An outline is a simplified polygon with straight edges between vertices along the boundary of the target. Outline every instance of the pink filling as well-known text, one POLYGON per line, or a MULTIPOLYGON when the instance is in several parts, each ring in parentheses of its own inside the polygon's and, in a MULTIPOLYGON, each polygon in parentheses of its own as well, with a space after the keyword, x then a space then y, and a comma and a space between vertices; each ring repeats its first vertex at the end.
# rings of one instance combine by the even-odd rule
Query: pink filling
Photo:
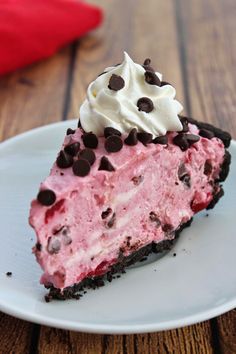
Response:
MULTIPOLYGON (((108 154, 104 148, 104 138, 99 138, 99 147, 95 150, 96 160, 88 176, 84 177, 74 176, 71 168, 61 169, 54 164, 49 177, 42 183, 41 188, 51 189, 56 193, 57 199, 55 204, 50 207, 45 207, 33 200, 30 215, 30 223, 36 231, 38 241, 41 245, 41 250, 34 249, 38 261, 44 271, 41 281, 44 285, 51 283, 56 287, 61 289, 82 281, 85 277, 103 274, 110 266, 116 262, 120 251, 127 255, 153 241, 157 243, 174 237, 173 231, 186 222, 197 212, 205 208, 212 199, 213 188, 211 183, 219 174, 220 168, 224 155, 224 146, 221 140, 214 138, 210 140, 202 138, 185 152, 171 142, 175 133, 170 133, 168 146, 151 144, 146 147, 140 143, 131 147, 124 145, 120 152, 108 154), (115 168, 116 172, 98 171, 100 159, 103 155, 107 156, 115 168), (178 171, 182 163, 190 178, 190 187, 178 178, 178 171), (212 171, 203 173, 206 160, 212 165, 212 171)), ((76 133, 65 138, 64 145, 77 141, 81 141, 81 132, 78 128, 76 133)), ((193 125, 189 125, 191 133, 198 134, 198 129, 193 125)))

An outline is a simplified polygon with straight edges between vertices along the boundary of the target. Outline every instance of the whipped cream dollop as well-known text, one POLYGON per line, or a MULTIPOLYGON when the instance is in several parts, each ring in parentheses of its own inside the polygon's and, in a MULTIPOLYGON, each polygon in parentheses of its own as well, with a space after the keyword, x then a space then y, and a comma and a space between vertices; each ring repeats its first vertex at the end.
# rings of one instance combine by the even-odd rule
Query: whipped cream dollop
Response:
MULTIPOLYGON (((87 98, 82 105, 80 109, 80 120, 82 128, 87 132, 92 132, 99 136, 103 136, 105 127, 112 127, 119 130, 122 133, 129 133, 132 128, 137 128, 138 131, 151 133, 155 136, 165 135, 167 131, 181 131, 183 128, 178 116, 184 107, 175 99, 176 91, 174 87, 168 84, 161 86, 148 83, 145 79, 145 68, 141 65, 134 63, 127 53, 124 53, 124 61, 120 64, 114 67, 106 68, 104 73, 97 77, 97 79, 90 84, 87 91, 87 98), (109 88, 110 78, 114 74, 124 79, 123 87, 116 90, 109 88), (140 109, 138 102, 142 98, 147 98, 152 101, 152 110, 148 112, 140 109)), ((160 73, 156 72, 157 77, 161 80, 162 76, 160 73)))

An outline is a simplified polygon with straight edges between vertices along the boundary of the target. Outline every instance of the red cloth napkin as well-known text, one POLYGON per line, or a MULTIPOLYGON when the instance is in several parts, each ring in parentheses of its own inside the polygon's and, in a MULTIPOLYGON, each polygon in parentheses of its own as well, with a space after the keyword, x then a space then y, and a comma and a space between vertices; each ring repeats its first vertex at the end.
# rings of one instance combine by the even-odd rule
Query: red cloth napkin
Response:
POLYGON ((77 0, 0 0, 0 74, 4 74, 11 71, 47 57, 54 53, 59 48, 69 42, 83 35, 100 24, 102 19, 102 11, 97 7, 88 4, 83 1, 77 0))

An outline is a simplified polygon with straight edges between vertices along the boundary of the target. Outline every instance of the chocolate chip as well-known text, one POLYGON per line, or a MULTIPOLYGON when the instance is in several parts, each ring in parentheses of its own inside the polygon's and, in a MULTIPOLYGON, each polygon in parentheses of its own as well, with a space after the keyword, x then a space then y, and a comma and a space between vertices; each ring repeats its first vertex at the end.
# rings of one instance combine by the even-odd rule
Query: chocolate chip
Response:
POLYGON ((187 118, 185 117, 181 117, 179 118, 182 124, 183 130, 182 128, 182 132, 186 133, 187 132, 189 131, 188 122, 187 118))
POLYGON ((98 144, 98 139, 96 135, 91 132, 87 133, 85 133, 82 135, 82 139, 85 146, 85 147, 89 148, 93 148, 93 149, 97 148, 98 144))
POLYGON ((170 224, 165 224, 162 226, 162 230, 167 233, 169 233, 173 231, 173 226, 170 224))
POLYGON ((199 134, 201 136, 208 139, 211 139, 215 136, 213 132, 209 130, 205 129, 200 129, 199 134))
POLYGON ((120 137, 116 135, 112 135, 108 137, 107 137, 105 141, 105 148, 107 152, 117 152, 121 150, 123 146, 123 142, 121 138, 122 137, 120 137))
POLYGON ((57 158, 56 163, 59 168, 63 168, 62 169, 71 167, 73 163, 73 157, 65 152, 66 151, 61 150, 57 158))
POLYGON ((151 59, 150 58, 146 58, 144 61, 143 65, 146 66, 150 65, 151 63, 151 59))
POLYGON ((67 135, 74 134, 76 130, 69 128, 68 127, 66 134, 67 135))
POLYGON ((145 178, 141 175, 139 176, 135 176, 131 179, 134 184, 135 185, 139 185, 144 179, 145 178))
POLYGON ((64 151, 68 154, 72 156, 75 156, 78 152, 80 148, 80 143, 78 142, 74 142, 76 143, 73 143, 69 145, 67 145, 64 149, 64 151))
POLYGON ((193 134, 186 134, 186 138, 190 146, 199 141, 200 139, 201 138, 197 135, 193 134))
POLYGON ((148 144, 152 142, 152 134, 145 132, 140 132, 136 134, 138 135, 137 136, 138 140, 146 146, 148 144))
POLYGON ((79 159, 73 163, 72 170, 73 168, 73 173, 77 176, 83 177, 89 174, 90 170, 90 166, 89 162, 85 159, 79 158, 81 159, 79 159))
POLYGON ((143 111, 147 113, 150 113, 154 108, 154 106, 152 100, 147 97, 144 97, 140 98, 137 102, 138 109, 139 111, 143 111))
POLYGON ((186 135, 181 133, 177 135, 173 138, 173 143, 179 147, 182 151, 186 151, 189 147, 189 144, 186 138, 186 135))
POLYGON ((37 251, 41 251, 42 247, 41 243, 37 242, 35 246, 35 247, 37 251))
POLYGON ((191 184, 190 180, 190 176, 186 169, 185 165, 183 164, 185 163, 181 163, 178 169, 178 176, 179 180, 189 188, 190 188, 191 184))
POLYGON ((138 129, 134 128, 129 132, 129 135, 125 138, 124 142, 126 145, 133 146, 137 144, 138 142, 137 134, 137 130, 138 129))
POLYGON ((12 276, 12 272, 9 272, 9 270, 6 274, 6 276, 11 277, 12 276))
POLYGON ((161 84, 161 82, 157 75, 156 76, 155 72, 150 71, 146 71, 144 75, 145 75, 145 80, 148 84, 153 85, 160 86, 161 84))
POLYGON ((147 58, 147 60, 146 58, 143 64, 144 69, 150 71, 155 72, 155 70, 150 66, 151 62, 151 59, 147 58))
POLYGON ((153 222, 155 222, 157 228, 158 227, 161 225, 161 224, 160 220, 156 214, 152 211, 149 213, 149 219, 153 222))
POLYGON ((105 219, 111 214, 112 210, 109 206, 105 211, 102 212, 101 217, 103 219, 105 219))
POLYGON ((86 148, 80 151, 78 156, 79 158, 87 160, 89 162, 90 166, 92 166, 96 159, 96 155, 95 155, 94 151, 88 148, 86 148))
POLYGON ((125 85, 124 79, 122 77, 115 74, 111 74, 113 75, 110 77, 108 88, 114 91, 118 91, 122 89, 125 85))
POLYGON ((152 143, 156 144, 160 144, 164 145, 168 144, 168 139, 167 135, 163 135, 165 136, 159 136, 152 140, 152 143))
POLYGON ((48 242, 47 248, 48 252, 48 253, 52 254, 56 254, 60 251, 61 245, 59 240, 57 239, 52 239, 52 237, 49 237, 48 242))
POLYGON ((170 83, 165 81, 161 81, 161 86, 160 84, 161 87, 167 85, 172 85, 170 83))
POLYGON ((37 196, 37 199, 39 203, 45 206, 49 206, 55 203, 56 199, 56 195, 55 194, 52 190, 48 189, 45 189, 40 191, 37 196))
POLYGON ((208 176, 209 175, 211 174, 213 168, 210 160, 209 159, 205 161, 204 168, 204 174, 208 176))
POLYGON ((99 170, 114 171, 115 171, 115 169, 106 156, 103 156, 101 159, 99 168, 97 169, 99 170))
POLYGON ((108 136, 114 135, 121 136, 121 132, 118 130, 114 128, 110 127, 106 127, 104 130, 104 134, 105 138, 110 137, 108 136))
POLYGON ((116 215, 114 212, 112 216, 110 219, 107 224, 108 229, 109 228, 113 227, 116 220, 116 215))

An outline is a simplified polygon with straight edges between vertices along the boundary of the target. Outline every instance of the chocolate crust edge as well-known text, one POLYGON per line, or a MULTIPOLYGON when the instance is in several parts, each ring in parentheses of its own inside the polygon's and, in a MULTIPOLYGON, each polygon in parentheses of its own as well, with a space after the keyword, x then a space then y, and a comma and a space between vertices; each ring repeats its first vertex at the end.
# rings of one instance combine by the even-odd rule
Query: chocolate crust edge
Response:
POLYGON ((92 277, 85 278, 82 282, 75 284, 73 286, 65 288, 62 292, 58 289, 52 286, 46 287, 49 289, 49 293, 45 297, 45 301, 49 302, 54 299, 61 300, 74 299, 78 299, 82 296, 79 293, 83 292, 86 289, 95 289, 104 286, 106 280, 111 282, 115 274, 125 273, 125 269, 130 266, 140 261, 145 257, 152 253, 160 253, 164 251, 170 250, 173 246, 176 240, 179 236, 182 230, 191 225, 192 217, 189 221, 182 225, 175 231, 175 237, 171 240, 165 240, 158 243, 153 242, 149 244, 134 252, 128 256, 124 256, 121 251, 117 263, 112 266, 108 272, 100 276, 92 277))

